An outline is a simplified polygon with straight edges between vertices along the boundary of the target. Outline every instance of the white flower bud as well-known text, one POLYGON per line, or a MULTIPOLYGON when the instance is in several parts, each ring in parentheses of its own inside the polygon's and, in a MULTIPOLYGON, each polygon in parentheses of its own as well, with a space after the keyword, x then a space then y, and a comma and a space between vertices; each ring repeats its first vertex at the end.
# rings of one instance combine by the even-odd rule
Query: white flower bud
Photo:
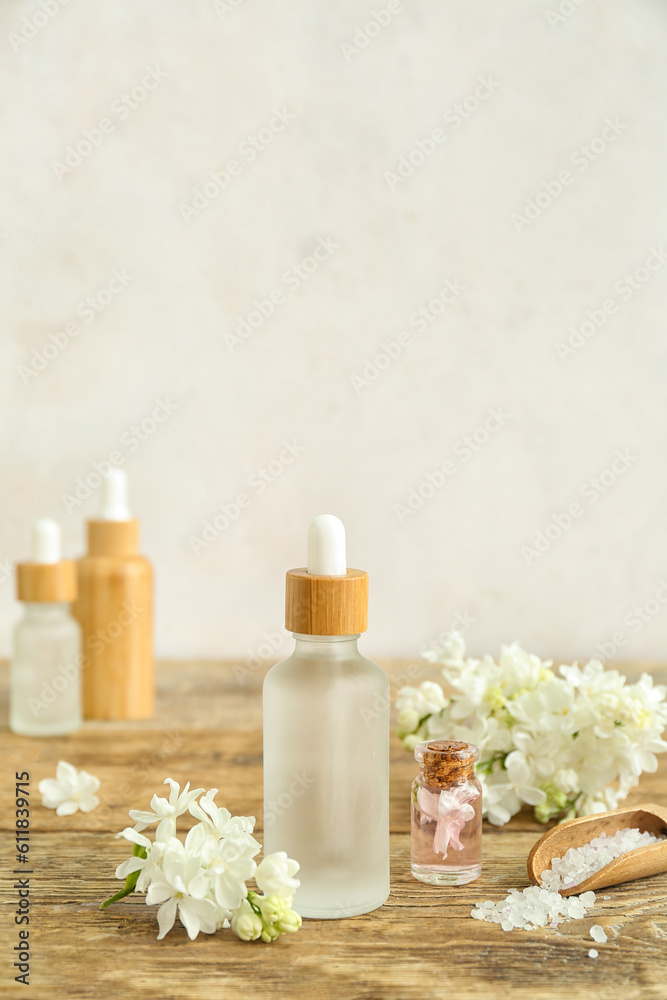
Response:
POLYGON ((553 783, 559 790, 567 794, 571 794, 579 790, 579 779, 577 773, 571 769, 561 769, 554 775, 553 783))
POLYGON ((256 897, 255 900, 259 907, 263 918, 267 923, 274 923, 280 920, 287 909, 286 905, 287 901, 275 895, 256 897))
POLYGON ((300 914, 293 910, 290 909, 285 911, 283 915, 277 923, 276 925, 281 933, 291 933, 295 932, 301 927, 302 921, 300 914))
POLYGON ((238 916, 233 917, 231 925, 233 931, 241 940, 248 941, 255 940, 261 936, 264 928, 260 917, 249 908, 238 916))
POLYGON ((287 856, 286 852, 280 851, 264 857, 258 866, 255 875, 256 884, 266 896, 291 897, 300 884, 299 880, 294 878, 300 867, 298 863, 287 856))
POLYGON ((419 724, 419 716, 417 711, 411 707, 405 707, 399 712, 398 721, 399 729, 406 734, 414 732, 417 728, 419 724))

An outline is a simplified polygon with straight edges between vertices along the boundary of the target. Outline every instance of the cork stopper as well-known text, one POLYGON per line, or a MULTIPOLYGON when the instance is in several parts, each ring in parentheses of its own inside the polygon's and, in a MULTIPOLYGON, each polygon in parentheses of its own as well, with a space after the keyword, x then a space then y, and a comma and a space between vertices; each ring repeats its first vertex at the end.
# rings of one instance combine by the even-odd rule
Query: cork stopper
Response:
POLYGON ((456 741, 430 741, 419 744, 414 751, 415 758, 423 769, 423 778, 426 784, 432 787, 444 788, 454 784, 459 784, 474 778, 474 766, 479 757, 479 750, 473 745, 468 743, 456 741))
POLYGON ((367 628, 368 590, 368 575, 365 571, 346 568, 345 530, 341 521, 333 515, 320 515, 311 524, 309 529, 308 566, 287 571, 286 577, 285 627, 289 631, 300 634, 324 636, 351 635, 364 632, 367 628))
POLYGON ((17 598, 21 601, 31 603, 48 603, 73 602, 77 596, 77 580, 75 563, 70 560, 62 560, 60 556, 61 546, 59 524, 51 519, 43 518, 34 523, 32 532, 31 553, 31 561, 17 564, 17 598))

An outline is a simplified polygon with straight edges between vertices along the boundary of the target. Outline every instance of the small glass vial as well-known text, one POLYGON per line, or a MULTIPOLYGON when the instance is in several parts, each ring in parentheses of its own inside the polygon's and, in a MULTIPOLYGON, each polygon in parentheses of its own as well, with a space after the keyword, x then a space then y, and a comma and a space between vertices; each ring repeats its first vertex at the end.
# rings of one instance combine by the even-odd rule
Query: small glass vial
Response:
POLYGON ((17 565, 18 598, 25 604, 25 615, 15 628, 11 667, 9 724, 12 731, 23 736, 50 736, 66 734, 76 730, 82 725, 81 691, 81 632, 78 624, 72 616, 70 606, 76 595, 76 570, 73 562, 60 559, 60 530, 57 523, 49 519, 38 520, 33 529, 31 561, 17 565))
POLYGON ((427 741, 416 746, 414 754, 420 766, 419 774, 412 784, 411 825, 411 870, 414 877, 423 882, 436 885, 462 885, 477 878, 481 871, 482 822, 482 789, 473 769, 480 753, 476 747, 469 743, 450 741, 427 741))

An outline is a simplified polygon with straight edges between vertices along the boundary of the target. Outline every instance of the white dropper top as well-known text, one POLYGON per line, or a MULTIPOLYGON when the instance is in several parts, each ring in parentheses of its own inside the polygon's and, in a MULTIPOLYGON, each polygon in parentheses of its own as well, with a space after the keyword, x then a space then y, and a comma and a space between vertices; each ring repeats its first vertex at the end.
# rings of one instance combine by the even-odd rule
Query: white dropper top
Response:
POLYGON ((329 576, 344 576, 347 572, 345 527, 339 518, 330 514, 321 514, 310 523, 308 534, 308 573, 329 576))
POLYGON ((125 471, 119 468, 111 468, 109 472, 104 475, 102 481, 102 493, 101 510, 99 520, 120 521, 126 521, 131 519, 128 503, 127 477, 125 471))
POLYGON ((61 530, 58 522, 49 518, 40 518, 33 524, 31 540, 31 562, 41 564, 51 564, 60 562, 61 556, 61 530))

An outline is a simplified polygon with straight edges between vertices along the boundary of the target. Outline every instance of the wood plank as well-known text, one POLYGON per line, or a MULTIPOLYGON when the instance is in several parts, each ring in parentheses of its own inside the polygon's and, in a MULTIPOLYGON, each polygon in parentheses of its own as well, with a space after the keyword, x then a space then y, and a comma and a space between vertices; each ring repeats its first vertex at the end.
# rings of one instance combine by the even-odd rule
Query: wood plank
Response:
MULTIPOLYGON (((29 769, 33 796, 40 778, 53 774, 61 756, 101 777, 103 805, 91 814, 58 818, 53 811, 36 808, 31 813, 32 911, 31 942, 34 952, 30 990, 11 983, 6 959, 16 941, 16 928, 6 919, 2 925, 2 996, 56 997, 224 998, 242 996, 403 1000, 490 997, 541 1000, 615 997, 622 990, 625 999, 664 1000, 667 971, 667 874, 606 890, 590 917, 554 928, 507 934, 497 926, 469 919, 471 906, 528 884, 525 866, 529 849, 545 829, 526 811, 501 830, 485 825, 483 874, 478 881, 457 889, 434 888, 415 881, 409 873, 409 786, 416 764, 393 737, 391 791, 392 892, 388 903, 375 913, 339 921, 307 921, 300 932, 270 945, 240 943, 229 931, 190 942, 180 925, 159 943, 154 912, 137 896, 100 912, 99 901, 118 888, 113 869, 129 853, 126 843, 113 837, 128 822, 127 809, 145 805, 166 775, 222 790, 218 798, 234 811, 257 815, 261 830, 261 686, 265 667, 247 672, 245 663, 168 662, 158 668, 158 708, 155 720, 127 723, 89 722, 74 736, 41 740, 18 737, 6 731, 6 668, 0 669, 3 763, 0 804, 5 871, 15 869, 9 833, 13 826, 13 771, 29 769), (590 925, 601 923, 610 935, 597 960, 588 959, 590 925)), ((646 775, 627 802, 667 802, 667 767, 663 764, 655 775, 646 775)), ((395 689, 409 666, 408 661, 383 662, 395 689)), ((3 878, 0 899, 11 915, 16 902, 11 879, 3 878)), ((664 682, 667 667, 641 664, 664 682)), ((420 664, 420 680, 438 673, 420 664)))

